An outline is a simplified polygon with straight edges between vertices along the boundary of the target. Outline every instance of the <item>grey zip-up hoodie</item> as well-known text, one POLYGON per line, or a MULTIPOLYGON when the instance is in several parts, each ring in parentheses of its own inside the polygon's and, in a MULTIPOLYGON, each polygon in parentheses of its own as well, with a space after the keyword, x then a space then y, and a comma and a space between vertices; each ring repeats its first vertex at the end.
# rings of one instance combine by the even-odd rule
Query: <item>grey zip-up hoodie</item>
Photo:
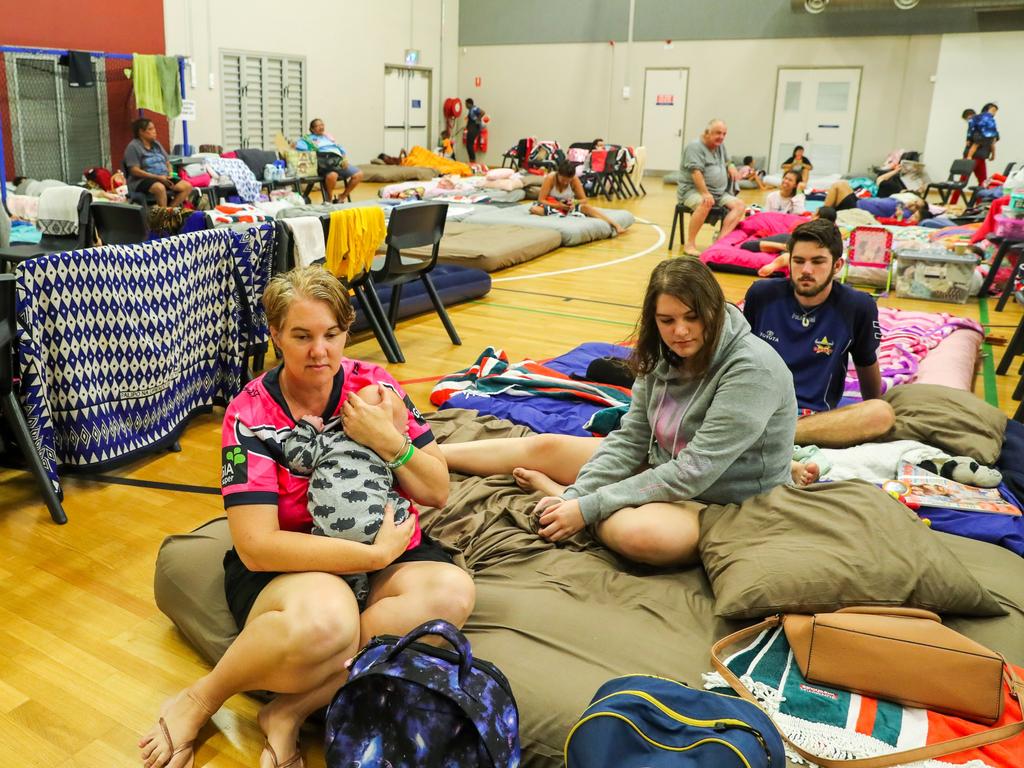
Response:
POLYGON ((632 402, 618 429, 606 437, 562 498, 579 500, 581 512, 588 525, 598 522, 622 508, 653 502, 674 502, 692 499, 721 504, 735 503, 789 481, 797 408, 792 375, 773 347, 752 334, 742 312, 728 303, 722 333, 709 370, 699 379, 687 379, 663 359, 651 374, 637 378, 632 391, 632 402), (656 428, 663 439, 672 434, 671 450, 664 449, 656 437, 656 428))

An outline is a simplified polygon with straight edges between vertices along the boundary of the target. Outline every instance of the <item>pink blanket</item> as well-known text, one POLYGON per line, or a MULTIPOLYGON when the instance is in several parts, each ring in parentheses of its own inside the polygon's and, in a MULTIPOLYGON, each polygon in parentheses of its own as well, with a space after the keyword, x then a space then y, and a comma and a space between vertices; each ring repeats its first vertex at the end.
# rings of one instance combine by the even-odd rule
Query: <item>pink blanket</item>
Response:
MULTIPOLYGON (((983 335, 982 326, 976 321, 943 313, 928 313, 879 307, 879 326, 882 336, 878 352, 878 359, 883 381, 883 391, 895 385, 908 383, 917 379, 920 364, 927 354, 943 340, 958 329, 969 329, 983 335)), ((860 400, 861 396, 854 366, 851 361, 845 384, 844 399, 860 400)))
POLYGON ((700 255, 701 260, 713 269, 717 266, 726 270, 756 273, 758 269, 775 258, 776 254, 747 251, 739 246, 746 241, 789 232, 798 224, 808 219, 803 216, 788 214, 764 212, 753 215, 741 222, 735 230, 722 237, 700 255))

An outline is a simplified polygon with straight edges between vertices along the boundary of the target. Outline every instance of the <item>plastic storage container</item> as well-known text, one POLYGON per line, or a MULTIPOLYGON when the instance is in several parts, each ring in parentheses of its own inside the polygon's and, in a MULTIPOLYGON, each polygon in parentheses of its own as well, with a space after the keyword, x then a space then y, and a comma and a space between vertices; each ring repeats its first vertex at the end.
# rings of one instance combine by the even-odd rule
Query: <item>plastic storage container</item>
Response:
POLYGON ((902 250, 896 252, 896 296, 964 304, 967 302, 973 272, 978 261, 977 256, 973 254, 960 255, 946 250, 902 250))

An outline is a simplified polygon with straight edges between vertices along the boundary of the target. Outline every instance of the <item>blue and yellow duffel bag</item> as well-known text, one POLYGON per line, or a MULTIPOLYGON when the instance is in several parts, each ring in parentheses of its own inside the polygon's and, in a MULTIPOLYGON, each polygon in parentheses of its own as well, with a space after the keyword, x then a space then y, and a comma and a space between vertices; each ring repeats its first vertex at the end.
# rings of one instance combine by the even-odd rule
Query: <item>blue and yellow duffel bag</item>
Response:
POLYGON ((784 768, 786 760, 781 737, 768 716, 756 706, 739 698, 693 689, 677 681, 649 675, 631 675, 613 679, 603 684, 567 737, 564 751, 567 768, 639 768, 683 768, 712 766, 720 768, 784 768))

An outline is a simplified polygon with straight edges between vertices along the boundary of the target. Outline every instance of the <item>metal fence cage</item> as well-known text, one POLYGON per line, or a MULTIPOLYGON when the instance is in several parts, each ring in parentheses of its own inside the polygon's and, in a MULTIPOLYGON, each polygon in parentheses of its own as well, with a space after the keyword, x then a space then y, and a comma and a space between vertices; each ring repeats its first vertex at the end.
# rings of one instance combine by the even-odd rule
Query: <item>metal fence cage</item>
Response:
MULTIPOLYGON (((142 114, 136 105, 132 83, 124 71, 132 66, 132 54, 90 53, 97 85, 88 88, 70 87, 68 83, 68 67, 60 63, 63 50, 0 46, 0 195, 6 201, 6 180, 21 176, 39 179, 53 178, 73 184, 80 182, 84 169, 96 166, 120 169, 124 149, 132 138, 131 122, 142 114)), ((163 115, 146 112, 156 125, 161 142, 170 150, 169 123, 163 115)), ((180 87, 184 98, 184 59, 179 57, 180 87)), ((187 125, 183 132, 187 145, 187 125)))

